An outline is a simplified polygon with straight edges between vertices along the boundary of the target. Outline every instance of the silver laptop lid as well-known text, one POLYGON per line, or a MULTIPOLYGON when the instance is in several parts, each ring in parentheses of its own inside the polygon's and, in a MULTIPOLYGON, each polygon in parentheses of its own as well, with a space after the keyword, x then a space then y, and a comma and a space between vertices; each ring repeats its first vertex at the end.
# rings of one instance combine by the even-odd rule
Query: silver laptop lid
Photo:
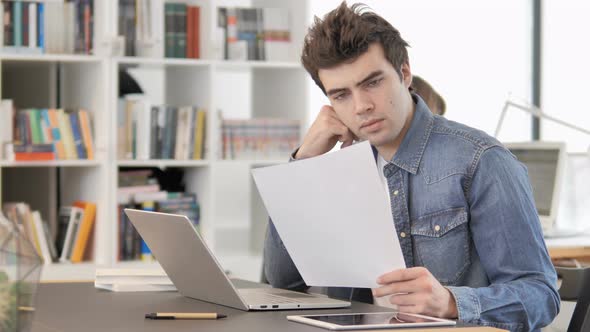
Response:
POLYGON ((541 223, 544 231, 547 231, 554 227, 558 211, 565 158, 565 144, 561 142, 539 142, 505 143, 505 145, 517 158, 522 163, 527 167, 529 177, 533 191, 534 200, 541 223))
POLYGON ((160 264, 176 287, 182 295, 204 301, 227 306, 248 311, 248 307, 236 290, 190 221, 186 216, 168 214, 129 209, 124 209, 125 212, 160 264))

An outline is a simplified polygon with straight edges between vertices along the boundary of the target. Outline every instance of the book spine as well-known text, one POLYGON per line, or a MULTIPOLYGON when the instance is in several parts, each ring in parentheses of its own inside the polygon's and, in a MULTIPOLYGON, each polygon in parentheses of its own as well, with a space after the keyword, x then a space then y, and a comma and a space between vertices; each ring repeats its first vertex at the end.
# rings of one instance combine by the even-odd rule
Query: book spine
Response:
POLYGON ((22 46, 22 2, 18 1, 13 3, 13 7, 14 29, 14 33, 13 38, 14 42, 14 46, 18 47, 22 46))
MULTIPOLYGON (((142 239, 141 240, 141 260, 145 262, 150 262, 154 261, 154 259, 150 249, 149 248, 146 242, 142 239)), ((155 202, 151 201, 147 201, 143 203, 142 204, 142 209, 145 211, 155 211, 155 202)))
POLYGON ((81 133, 81 128, 79 119, 78 112, 73 112, 69 114, 72 131, 75 146, 78 159, 87 159, 87 155, 81 133))
POLYGON ((53 145, 51 144, 35 144, 31 145, 15 144, 13 148, 15 153, 35 153, 39 152, 46 153, 53 153, 53 145))
POLYGON ((76 236, 72 253, 71 258, 72 263, 78 263, 83 260, 84 254, 88 245, 91 233, 95 222, 96 206, 95 204, 87 202, 82 202, 78 201, 74 202, 74 206, 78 207, 83 209, 83 217, 78 228, 78 233, 76 236))
POLYGON ((14 22, 13 11, 13 4, 14 3, 10 2, 3 3, 4 7, 3 16, 4 14, 4 20, 3 25, 4 31, 4 41, 3 46, 12 46, 14 42, 13 39, 13 26, 14 22))
POLYGON ((38 46, 43 50, 41 51, 45 52, 45 28, 44 30, 45 24, 45 4, 41 3, 39 3, 37 9, 38 9, 38 13, 37 17, 38 21, 37 23, 38 35, 38 46))
POLYGON ((175 44, 175 4, 171 3, 165 3, 164 7, 165 9, 165 56, 170 58, 175 56, 174 50, 175 44))
POLYGON ((34 109, 30 109, 32 110, 27 111, 30 123, 32 138, 32 144, 39 144, 44 143, 43 140, 43 136, 41 128, 40 120, 40 112, 34 109))
POLYGON ((200 6, 196 6, 192 8, 193 12, 193 28, 194 26, 193 41, 192 43, 193 47, 193 51, 192 53, 194 58, 198 59, 201 57, 200 44, 200 35, 201 31, 200 26, 200 6))
POLYGON ((150 138, 149 157, 151 159, 158 159, 158 147, 157 149, 158 141, 158 106, 152 106, 150 111, 151 113, 149 134, 150 138))
POLYGON ((22 46, 24 47, 28 47, 29 45, 29 7, 27 3, 22 3, 21 7, 22 13, 21 12, 22 18, 22 46))
POLYGON ((187 6, 186 9, 186 51, 185 58, 194 58, 194 45, 193 47, 195 29, 194 28, 194 14, 191 6, 187 6))
POLYGON ((92 40, 92 15, 91 2, 92 1, 88 0, 84 2, 84 54, 91 54, 92 40))
POLYGON ((15 161, 50 161, 55 160, 55 156, 53 152, 22 152, 24 153, 15 152, 14 155, 15 161))
POLYGON ((86 156, 88 160, 94 160, 94 146, 90 121, 90 118, 87 110, 80 110, 78 113, 81 128, 82 132, 82 136, 84 143, 84 147, 86 152, 86 156))
POLYGON ((55 149, 57 159, 61 160, 66 159, 65 147, 63 142, 58 118, 58 112, 54 109, 49 109, 48 112, 49 120, 53 142, 55 149))
POLYGON ((187 16, 187 8, 186 4, 182 4, 178 3, 180 4, 176 4, 176 10, 175 25, 176 29, 175 42, 176 40, 175 49, 175 57, 180 58, 186 58, 186 52, 187 26, 186 22, 187 16))
POLYGON ((65 110, 59 109, 61 110, 57 110, 58 114, 59 128, 62 135, 62 140, 64 144, 65 154, 66 159, 71 160, 77 159, 77 154, 75 146, 73 137, 71 124, 70 120, 68 116, 64 111, 65 110))
POLYGON ((29 44, 28 46, 32 48, 36 48, 38 46, 37 43, 37 4, 35 3, 30 3, 29 6, 29 44))

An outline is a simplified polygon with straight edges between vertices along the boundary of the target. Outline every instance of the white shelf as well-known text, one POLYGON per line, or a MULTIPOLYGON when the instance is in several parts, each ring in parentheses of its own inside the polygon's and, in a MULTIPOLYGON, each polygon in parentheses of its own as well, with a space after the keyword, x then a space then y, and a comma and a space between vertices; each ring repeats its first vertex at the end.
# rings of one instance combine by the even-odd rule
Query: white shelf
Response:
POLYGON ((197 59, 171 58, 158 58, 136 57, 118 57, 114 59, 118 64, 129 65, 152 65, 175 66, 209 66, 213 63, 207 60, 197 59))
MULTIPOLYGON (((13 99, 17 108, 49 107, 84 108, 92 112, 95 145, 104 147, 95 160, 72 160, 13 162, 0 160, 0 203, 13 200, 25 201, 43 214, 54 228, 57 222, 56 204, 66 205, 76 200, 96 202, 97 210, 94 232, 94 253, 96 262, 76 264, 51 264, 43 267, 43 280, 94 280, 96 268, 160 268, 159 264, 138 261, 118 262, 118 239, 119 231, 117 203, 118 172, 120 167, 182 168, 185 191, 197 194, 201 210, 201 234, 224 268, 237 277, 258 281, 262 265, 260 235, 267 218, 266 212, 254 186, 251 174, 252 168, 288 163, 289 156, 268 159, 224 160, 217 158, 223 147, 221 123, 218 111, 226 118, 252 118, 271 117, 298 120, 304 125, 308 122, 309 79, 293 50, 286 61, 241 61, 213 59, 212 54, 219 54, 215 24, 218 6, 237 5, 220 0, 187 2, 202 6, 201 53, 205 59, 164 58, 112 56, 109 42, 118 32, 119 3, 115 1, 94 1, 94 45, 98 55, 46 54, 26 54, 0 48, 0 68, 3 99, 13 99), (118 139, 119 69, 130 66, 129 72, 154 104, 175 106, 196 105, 207 109, 205 139, 208 160, 117 160, 118 139), (59 191, 60 196, 46 194, 59 191), (56 174, 50 167, 60 168, 56 174), (236 240, 235 233, 243 237, 236 240)), ((307 1, 275 0, 252 2, 255 7, 289 8, 291 35, 294 46, 303 39, 309 14, 307 1)), ((167 0, 153 0, 154 6, 163 9, 167 0)), ((47 0, 61 3, 65 0, 47 0)))
POLYGON ((214 65, 219 68, 231 70, 236 69, 260 68, 279 69, 303 69, 302 64, 295 62, 280 62, 258 61, 244 61, 222 60, 191 59, 185 58, 158 58, 136 57, 118 57, 113 59, 119 64, 132 65, 152 65, 175 66, 209 66, 214 65))
POLYGON ((223 60, 219 60, 214 62, 217 68, 232 70, 233 69, 261 68, 276 69, 303 69, 303 67, 300 63, 296 62, 280 62, 258 61, 245 61, 223 60))
POLYGON ((51 62, 74 63, 91 63, 95 62, 97 63, 105 59, 104 58, 92 55, 82 55, 60 54, 25 54, 3 53, 2 54, 0 49, 0 61, 28 62, 51 62))
POLYGON ((0 167, 96 167, 101 165, 101 162, 96 160, 56 160, 54 161, 0 161, 0 167))
POLYGON ((210 162, 207 160, 121 160, 116 163, 120 167, 157 167, 161 168, 170 167, 205 167, 210 165, 210 162))

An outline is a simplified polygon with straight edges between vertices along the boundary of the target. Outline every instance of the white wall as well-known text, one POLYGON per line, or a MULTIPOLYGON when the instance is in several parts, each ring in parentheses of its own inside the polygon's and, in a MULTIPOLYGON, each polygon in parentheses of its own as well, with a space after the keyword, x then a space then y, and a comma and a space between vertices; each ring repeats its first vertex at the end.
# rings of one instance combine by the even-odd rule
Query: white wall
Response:
MULTIPOLYGON (((589 84, 587 83, 590 76, 590 47, 587 34, 590 29, 590 2, 586 0, 566 0, 564 1, 544 1, 542 5, 545 23, 543 27, 543 50, 542 105, 545 112, 558 118, 586 129, 590 131, 590 105, 587 101, 589 84)), ((586 151, 590 145, 590 135, 580 133, 554 123, 544 122, 541 129, 542 138, 546 140, 563 140, 567 142, 569 151, 586 151)), ((590 187, 590 182, 585 185, 590 187)))
MULTIPOLYGON (((447 117, 493 134, 500 112, 509 93, 528 100, 530 93, 530 34, 531 26, 529 1, 513 1, 509 0, 485 1, 454 0, 450 1, 424 0, 414 1, 392 0, 367 0, 363 1, 400 31, 401 35, 412 46, 409 50, 412 72, 426 79, 440 92, 447 102, 447 117)), ((506 119, 500 136, 500 140, 526 140, 530 138, 530 117, 519 112, 512 112, 506 119)), ((312 99, 310 103, 310 119, 314 119, 319 109, 327 100, 310 79, 310 86, 312 99)), ((322 16, 339 4, 340 0, 311 1, 310 23, 313 15, 322 16)))

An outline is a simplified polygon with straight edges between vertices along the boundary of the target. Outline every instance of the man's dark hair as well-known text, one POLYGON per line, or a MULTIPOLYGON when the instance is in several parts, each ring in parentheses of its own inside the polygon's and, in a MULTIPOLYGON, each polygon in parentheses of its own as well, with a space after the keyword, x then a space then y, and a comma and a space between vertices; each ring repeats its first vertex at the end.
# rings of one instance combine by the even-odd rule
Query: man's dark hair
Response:
POLYGON ((309 29, 305 39, 301 59, 303 65, 315 82, 325 94, 325 89, 319 78, 319 69, 331 68, 343 63, 351 62, 367 51, 371 44, 378 43, 383 47, 386 59, 390 62, 402 79, 401 69, 402 65, 409 62, 407 50, 408 43, 402 39, 399 31, 383 18, 370 10, 368 6, 358 3, 349 7, 344 0, 338 7, 327 14, 321 19, 316 16, 313 24, 309 29))

